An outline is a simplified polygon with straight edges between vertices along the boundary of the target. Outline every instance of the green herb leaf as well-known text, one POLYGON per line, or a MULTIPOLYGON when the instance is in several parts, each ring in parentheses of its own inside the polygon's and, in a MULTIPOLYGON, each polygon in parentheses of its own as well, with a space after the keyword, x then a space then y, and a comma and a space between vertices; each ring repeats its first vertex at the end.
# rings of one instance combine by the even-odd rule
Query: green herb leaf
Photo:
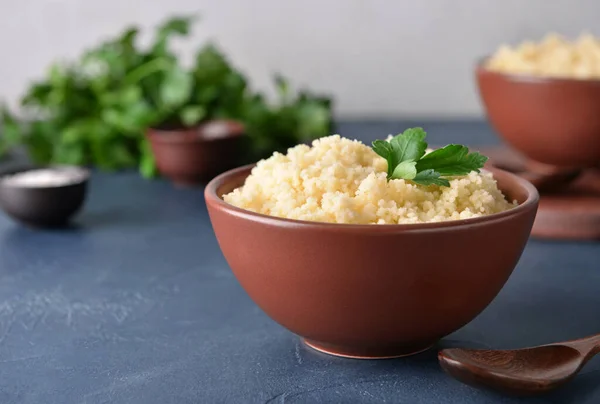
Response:
POLYGON ((187 101, 192 89, 192 82, 193 84, 192 76, 187 72, 178 66, 174 66, 173 68, 166 72, 165 77, 160 88, 160 97, 164 107, 171 108, 182 104, 187 101))
POLYGON ((206 110, 203 106, 199 105, 190 105, 183 108, 180 113, 180 118, 183 124, 187 126, 192 126, 198 123, 204 118, 206 114, 206 110))
POLYGON ((372 143, 372 150, 388 162, 387 179, 401 179, 410 180, 418 185, 427 185, 450 186, 449 180, 442 177, 466 175, 472 171, 479 172, 488 158, 476 152, 470 153, 467 147, 453 144, 426 154, 427 145, 425 141, 426 133, 421 127, 407 129, 389 141, 377 140, 372 143))
POLYGON ((80 165, 84 163, 85 157, 83 147, 79 144, 74 144, 70 145, 62 145, 59 147, 55 147, 55 151, 52 159, 52 163, 56 164, 75 165, 80 165))
POLYGON ((30 157, 35 164, 46 164, 52 161, 52 157, 55 150, 53 143, 53 136, 55 136, 58 130, 56 123, 52 121, 47 121, 42 120, 32 122, 28 131, 23 138, 23 142, 26 147, 30 157))
POLYGON ((407 160, 409 161, 404 161, 397 165, 394 170, 392 174, 392 179, 402 179, 411 180, 415 178, 417 174, 416 163, 411 160, 407 160))
POLYGON ((1 121, 0 126, 0 156, 2 156, 21 141, 23 132, 20 124, 5 105, 0 106, 0 117, 1 121))
POLYGON ((328 135, 329 127, 330 111, 320 103, 307 101, 302 105, 298 106, 296 111, 296 129, 299 139, 303 141, 309 140, 314 138, 328 135))
POLYGON ((158 28, 154 44, 152 50, 154 54, 162 54, 166 53, 168 41, 171 37, 177 35, 184 36, 189 34, 191 25, 198 18, 195 16, 182 16, 180 17, 175 17, 168 20, 158 28))
POLYGON ((388 141, 382 140, 376 140, 372 142, 372 149, 380 156, 386 159, 387 160, 389 156, 393 154, 393 149, 391 145, 388 141))
MULTIPOLYGON (((387 175, 388 179, 397 178, 411 179, 400 175, 393 175, 397 166, 405 162, 415 162, 423 156, 428 144, 424 141, 426 134, 422 128, 417 127, 405 130, 403 133, 392 138, 389 142, 381 140, 377 140, 373 142, 373 149, 377 154, 386 159, 388 163, 387 175)), ((411 166, 406 165, 400 172, 411 166)))
POLYGON ((426 132, 422 128, 418 127, 416 128, 411 128, 406 130, 401 134, 394 137, 389 141, 393 149, 396 156, 396 160, 399 164, 405 161, 417 161, 422 158, 428 145, 424 140, 426 136, 426 132))
POLYGON ((156 173, 156 167, 154 157, 149 142, 145 139, 141 139, 140 144, 141 156, 139 164, 139 170, 143 177, 148 178, 152 178, 156 173))
POLYGON ((418 184, 427 186, 429 185, 450 186, 449 181, 443 178, 440 178, 440 174, 431 169, 427 169, 416 174, 412 181, 418 184))
POLYGON ((289 98, 290 90, 289 85, 286 79, 281 75, 277 74, 274 78, 276 89, 280 97, 283 102, 287 102, 289 98))
POLYGON ((75 121, 68 125, 63 129, 61 139, 62 143, 69 146, 83 142, 93 129, 94 122, 90 122, 90 120, 84 119, 75 121))
POLYGON ((15 144, 19 142, 21 135, 21 127, 19 123, 16 118, 10 112, 7 107, 3 105, 0 108, 0 116, 2 124, 1 135, 3 141, 9 144, 15 144))
POLYGON ((126 29, 118 39, 118 43, 126 50, 135 51, 135 41, 140 30, 136 27, 131 27, 126 29))
POLYGON ((417 167, 418 171, 422 171, 430 169, 434 170, 443 176, 458 176, 465 175, 473 171, 479 172, 479 169, 483 167, 488 158, 476 152, 470 153, 466 146, 452 144, 440 149, 435 150, 425 156, 417 162, 417 167))
POLYGON ((389 141, 381 140, 375 140, 372 144, 372 148, 377 154, 385 159, 388 163, 387 174, 388 179, 390 179, 395 168, 397 164, 396 157, 392 146, 389 141))

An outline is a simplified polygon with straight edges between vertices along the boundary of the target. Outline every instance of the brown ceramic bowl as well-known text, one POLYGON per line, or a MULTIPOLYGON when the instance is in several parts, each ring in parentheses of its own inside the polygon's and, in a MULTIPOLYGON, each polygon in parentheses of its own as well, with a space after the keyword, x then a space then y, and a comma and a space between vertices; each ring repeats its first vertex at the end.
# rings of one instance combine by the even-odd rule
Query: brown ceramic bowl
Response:
POLYGON ((240 165, 244 146, 243 142, 244 128, 240 122, 222 120, 224 121, 211 121, 194 128, 171 127, 166 125, 158 128, 150 128, 147 133, 159 172, 179 186, 192 186, 210 180, 215 176, 227 170, 240 165))
POLYGON ((252 167, 243 167, 223 174, 211 181, 205 190, 205 197, 212 224, 224 256, 240 283, 257 305, 278 323, 300 336, 313 348, 336 355, 363 358, 395 357, 420 352, 472 320, 494 299, 511 274, 521 255, 530 233, 538 205, 538 193, 534 186, 513 174, 492 168, 500 187, 510 199, 517 199, 521 205, 509 211, 485 217, 450 222, 407 225, 348 225, 299 221, 266 216, 237 208, 223 201, 221 196, 242 185, 252 167))
POLYGON ((535 161, 556 166, 582 168, 600 166, 600 80, 582 80, 563 78, 542 78, 496 72, 486 69, 481 63, 476 66, 476 77, 480 96, 491 124, 508 144, 535 161))

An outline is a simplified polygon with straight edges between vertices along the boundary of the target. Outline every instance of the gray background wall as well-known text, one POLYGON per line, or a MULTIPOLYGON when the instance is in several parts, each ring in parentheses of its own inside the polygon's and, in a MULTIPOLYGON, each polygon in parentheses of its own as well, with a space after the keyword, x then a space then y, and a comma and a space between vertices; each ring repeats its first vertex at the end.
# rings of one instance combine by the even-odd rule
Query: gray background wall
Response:
MULTIPOLYGON (((216 39, 232 58, 250 77, 257 87, 267 88, 271 72, 280 71, 291 78, 294 83, 328 91, 336 97, 338 115, 345 117, 372 117, 435 116, 444 117, 477 116, 481 113, 472 78, 472 68, 476 58, 493 50, 503 42, 515 42, 528 38, 538 39, 550 30, 573 36, 585 30, 598 34, 594 29, 600 18, 600 1, 594 0, 216 0, 106 0, 98 1, 76 0, 2 0, 0 16, 0 96, 14 101, 29 80, 41 74, 49 62, 57 58, 73 56, 102 37, 116 33, 127 24, 136 23, 150 27, 172 13, 197 12, 203 17, 194 34, 194 43, 210 38, 216 39)), ((180 48, 184 54, 192 47, 186 44, 180 48)))

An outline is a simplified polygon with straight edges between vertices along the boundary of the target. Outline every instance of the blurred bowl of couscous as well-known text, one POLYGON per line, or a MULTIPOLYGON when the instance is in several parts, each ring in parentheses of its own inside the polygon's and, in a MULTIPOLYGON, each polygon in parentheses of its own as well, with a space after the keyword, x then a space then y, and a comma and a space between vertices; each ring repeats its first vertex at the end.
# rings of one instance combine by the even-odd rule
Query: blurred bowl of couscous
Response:
POLYGON ((497 51, 477 64, 475 73, 481 101, 492 126, 508 144, 534 161, 559 167, 582 168, 600 166, 600 56, 600 40, 587 33, 572 41, 551 33, 539 42, 526 41, 514 47, 502 45, 497 51))

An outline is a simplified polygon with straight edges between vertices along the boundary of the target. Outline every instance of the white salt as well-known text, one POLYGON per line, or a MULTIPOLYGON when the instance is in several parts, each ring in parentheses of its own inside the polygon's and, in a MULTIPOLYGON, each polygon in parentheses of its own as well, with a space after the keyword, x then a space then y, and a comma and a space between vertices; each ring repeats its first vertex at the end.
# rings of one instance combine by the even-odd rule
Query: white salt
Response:
POLYGON ((4 185, 22 187, 55 187, 73 184, 83 181, 87 177, 87 173, 83 170, 74 168, 44 168, 42 169, 37 169, 21 172, 15 174, 4 176, 1 180, 4 185))

